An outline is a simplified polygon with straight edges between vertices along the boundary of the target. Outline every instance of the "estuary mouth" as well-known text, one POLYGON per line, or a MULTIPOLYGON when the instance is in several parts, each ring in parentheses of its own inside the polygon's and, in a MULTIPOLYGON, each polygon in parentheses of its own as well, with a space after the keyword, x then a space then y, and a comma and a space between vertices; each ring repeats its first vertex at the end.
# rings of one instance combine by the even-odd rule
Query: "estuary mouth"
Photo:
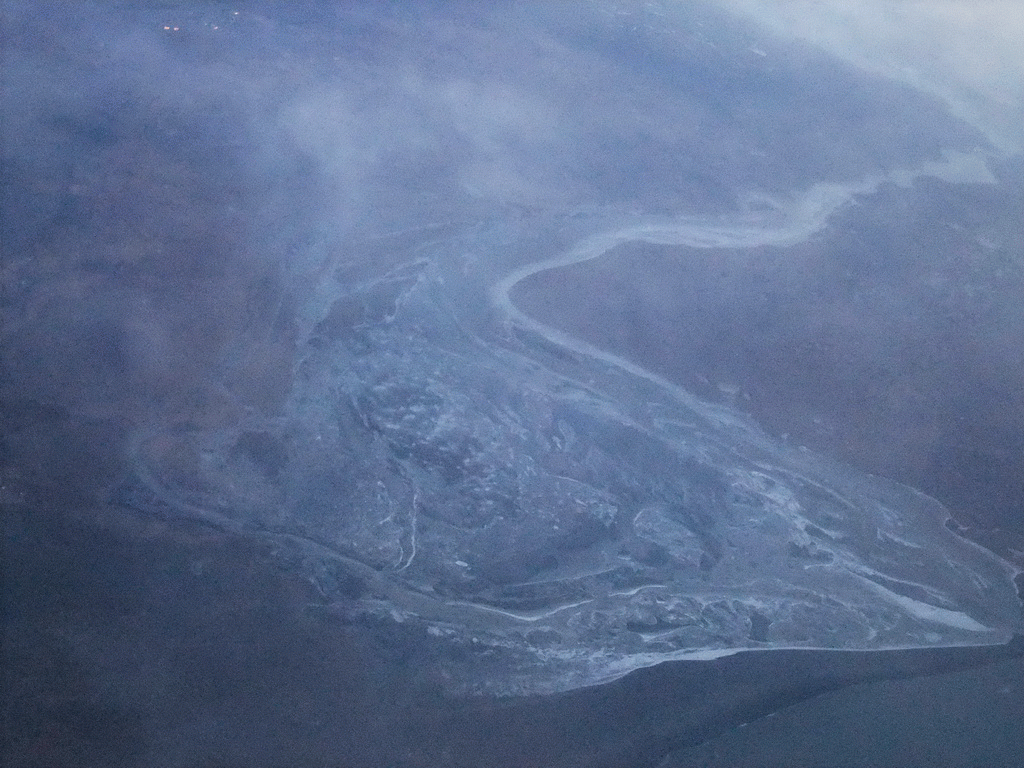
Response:
POLYGON ((715 657, 739 651, 802 648, 874 650, 1004 643, 1021 627, 1014 566, 949 531, 943 505, 921 493, 778 440, 729 405, 707 402, 649 370, 523 314, 510 298, 518 284, 547 270, 601 258, 622 243, 647 241, 691 248, 791 247, 823 229, 835 210, 882 182, 875 180, 844 188, 832 184, 792 203, 788 218, 726 220, 719 216, 634 224, 585 236, 561 252, 493 276, 501 248, 485 229, 434 242, 416 261, 368 282, 327 285, 327 319, 310 326, 283 418, 139 437, 135 447, 134 505, 145 495, 176 513, 279 540, 327 602, 366 598, 360 611, 423 625, 439 641, 481 650, 456 654, 446 677, 453 690, 510 693, 550 692, 591 685, 661 661, 715 657), (488 256, 477 274, 449 255, 468 249, 488 256), (341 307, 360 308, 354 322, 340 323, 341 307))

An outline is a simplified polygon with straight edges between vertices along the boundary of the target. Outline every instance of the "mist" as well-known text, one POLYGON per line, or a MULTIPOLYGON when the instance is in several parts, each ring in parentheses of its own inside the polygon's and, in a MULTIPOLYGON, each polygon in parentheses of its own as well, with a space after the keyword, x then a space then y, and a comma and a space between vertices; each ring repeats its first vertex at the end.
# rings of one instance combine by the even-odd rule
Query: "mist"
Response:
POLYGON ((866 70, 898 80, 945 100, 953 113, 984 131, 988 139, 1005 151, 1019 154, 1024 146, 1024 31, 1024 6, 1011 0, 972 2, 965 0, 938 0, 899 2, 880 0, 852 0, 776 2, 769 0, 724 0, 723 6, 750 17, 786 38, 808 41, 866 70))

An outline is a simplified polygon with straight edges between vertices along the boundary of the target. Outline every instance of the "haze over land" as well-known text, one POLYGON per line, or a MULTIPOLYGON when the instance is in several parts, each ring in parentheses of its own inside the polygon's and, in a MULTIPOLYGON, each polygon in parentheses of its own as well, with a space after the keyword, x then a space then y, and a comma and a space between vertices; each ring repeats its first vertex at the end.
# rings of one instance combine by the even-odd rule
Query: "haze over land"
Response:
POLYGON ((869 71, 907 83, 944 99, 956 115, 981 128, 994 144, 1009 152, 1020 152, 1024 145, 1024 5, 1014 0, 804 0, 720 0, 724 6, 752 17, 783 37, 807 40, 869 71))

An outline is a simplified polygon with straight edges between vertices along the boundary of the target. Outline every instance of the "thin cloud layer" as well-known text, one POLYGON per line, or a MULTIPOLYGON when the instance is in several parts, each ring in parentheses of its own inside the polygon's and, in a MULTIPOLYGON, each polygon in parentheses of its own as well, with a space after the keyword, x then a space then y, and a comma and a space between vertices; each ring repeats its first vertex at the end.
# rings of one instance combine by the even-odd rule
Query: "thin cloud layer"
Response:
POLYGON ((1024 5, 1016 0, 937 0, 897 2, 890 0, 795 0, 720 0, 723 6, 755 18, 779 34, 812 42, 861 67, 905 82, 946 101, 953 113, 982 130, 997 147, 1016 154, 1024 149, 1024 5))

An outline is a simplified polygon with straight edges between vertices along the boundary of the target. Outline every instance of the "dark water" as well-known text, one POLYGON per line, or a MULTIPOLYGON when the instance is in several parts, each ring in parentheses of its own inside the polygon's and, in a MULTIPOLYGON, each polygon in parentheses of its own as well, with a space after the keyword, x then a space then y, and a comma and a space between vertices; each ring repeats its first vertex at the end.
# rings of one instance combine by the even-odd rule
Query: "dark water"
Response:
POLYGON ((46 506, 24 507, 7 519, 4 555, 4 748, 8 765, 422 766, 860 765, 1012 765, 1021 745, 1022 647, 850 653, 787 651, 743 654, 711 662, 669 664, 638 672, 615 683, 556 696, 498 700, 452 700, 420 675, 416 633, 395 626, 353 625, 309 606, 311 587, 277 568, 267 547, 192 525, 164 523, 112 513, 54 511, 46 506))

